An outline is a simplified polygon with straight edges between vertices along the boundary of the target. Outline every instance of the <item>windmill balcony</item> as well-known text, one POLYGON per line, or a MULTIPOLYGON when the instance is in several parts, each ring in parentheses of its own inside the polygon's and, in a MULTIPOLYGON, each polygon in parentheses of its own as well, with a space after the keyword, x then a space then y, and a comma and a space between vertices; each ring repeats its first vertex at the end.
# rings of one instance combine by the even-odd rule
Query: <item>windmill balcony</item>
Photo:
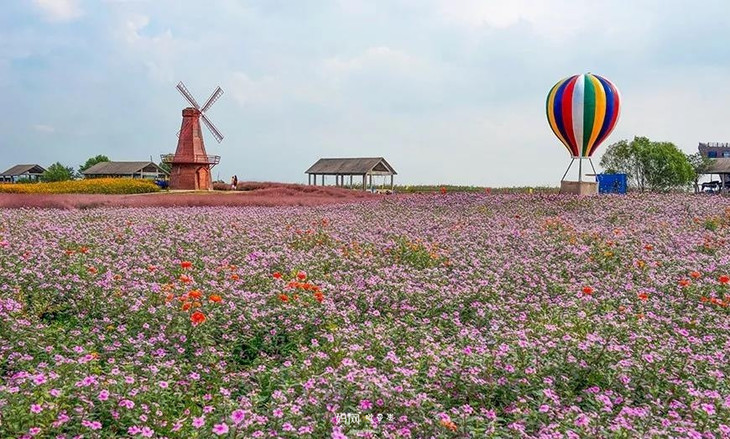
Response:
POLYGON ((161 154, 161 160, 163 163, 176 164, 194 163, 195 164, 207 164, 211 166, 218 164, 220 160, 220 156, 214 155, 207 155, 203 154, 191 155, 161 154))

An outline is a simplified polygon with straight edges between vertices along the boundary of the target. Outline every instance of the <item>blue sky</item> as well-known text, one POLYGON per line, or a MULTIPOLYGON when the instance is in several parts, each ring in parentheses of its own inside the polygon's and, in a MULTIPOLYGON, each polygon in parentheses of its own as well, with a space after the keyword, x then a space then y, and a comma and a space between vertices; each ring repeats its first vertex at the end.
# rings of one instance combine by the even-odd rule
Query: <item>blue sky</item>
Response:
POLYGON ((234 172, 242 180, 306 182, 304 172, 318 157, 383 156, 400 172, 396 180, 404 184, 445 183, 495 186, 557 185, 570 159, 566 150, 553 135, 544 117, 544 99, 551 86, 563 77, 589 71, 612 79, 623 95, 622 117, 606 144, 637 135, 673 142, 687 152, 695 152, 698 141, 730 141, 730 29, 725 23, 730 14, 728 0, 501 1, 479 0, 220 0, 5 0, 0 18, 0 93, 5 110, 0 122, 1 169, 17 163, 49 164, 56 161, 76 167, 92 155, 104 154, 115 160, 143 160, 174 151, 185 102, 174 87, 182 79, 200 103, 220 84, 225 93, 207 115, 227 137, 218 145, 206 131, 206 150, 223 158, 212 174, 227 181, 234 172))

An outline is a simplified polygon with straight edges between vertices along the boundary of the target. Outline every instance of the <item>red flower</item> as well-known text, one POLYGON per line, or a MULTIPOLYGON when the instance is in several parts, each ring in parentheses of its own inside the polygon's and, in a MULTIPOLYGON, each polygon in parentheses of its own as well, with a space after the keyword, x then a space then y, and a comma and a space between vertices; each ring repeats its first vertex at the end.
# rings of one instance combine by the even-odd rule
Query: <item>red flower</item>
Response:
POLYGON ((317 301, 321 303, 323 301, 324 297, 323 293, 319 292, 315 292, 314 297, 317 301))
POLYGON ((277 279, 281 279, 282 277, 281 273, 279 272, 274 272, 273 275, 274 278, 277 279))
POLYGON ((443 185, 440 189, 441 194, 446 194, 447 190, 445 186, 444 188, 443 185))
POLYGON ((181 283, 188 283, 192 282, 192 280, 189 276, 185 275, 181 275, 179 279, 181 283))
POLYGON ((182 309, 184 311, 186 311, 190 309, 192 305, 190 302, 185 302, 184 304, 183 302, 182 309))
POLYGON ((645 250, 650 251, 654 249, 653 245, 649 244, 648 244, 644 246, 645 250))
POLYGON ((283 302, 288 302, 289 298, 288 295, 284 294, 281 294, 277 297, 283 302))
POLYGON ((690 281, 687 279, 680 279, 678 283, 679 283, 680 287, 686 287, 690 285, 690 281))
POLYGON ((202 295, 202 293, 198 290, 191 290, 188 294, 188 296, 192 299, 199 299, 202 295))
POLYGON ((222 297, 220 295, 212 294, 214 295, 210 295, 209 298, 210 301, 218 303, 222 301, 222 297))
POLYGON ((181 264, 180 264, 183 269, 187 269, 192 267, 192 262, 188 261, 182 261, 181 264))
POLYGON ((235 280, 234 281, 239 280, 239 275, 234 273, 234 274, 231 275, 231 280, 235 280))
POLYGON ((299 271, 297 274, 297 278, 302 281, 304 281, 307 277, 307 276, 306 272, 302 271, 299 271))
POLYGON ((638 294, 638 298, 643 301, 646 301, 648 298, 649 297, 647 293, 643 292, 642 292, 638 294))
POLYGON ((726 284, 730 283, 730 277, 727 275, 720 275, 718 279, 720 283, 725 284, 726 284))
POLYGON ((592 287, 588 286, 584 286, 582 289, 583 294, 588 295, 592 295, 594 291, 594 290, 592 287))
POLYGON ((698 279, 701 275, 701 273, 697 271, 693 271, 688 275, 694 279, 698 279))
POLYGON ((205 315, 201 312, 199 311, 195 311, 191 316, 191 321, 193 325, 197 325, 203 323, 206 319, 205 315))

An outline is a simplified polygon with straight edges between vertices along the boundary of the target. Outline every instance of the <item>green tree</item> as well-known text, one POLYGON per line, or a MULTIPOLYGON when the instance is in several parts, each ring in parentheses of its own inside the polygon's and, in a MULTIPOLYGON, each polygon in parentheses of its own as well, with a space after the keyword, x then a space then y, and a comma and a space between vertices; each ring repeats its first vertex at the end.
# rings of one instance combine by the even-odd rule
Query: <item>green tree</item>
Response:
POLYGON ((74 175, 74 171, 72 167, 67 167, 63 165, 59 162, 57 162, 52 165, 42 174, 41 179, 44 182, 51 182, 64 181, 73 179, 74 175))
POLYGON ((693 167, 686 155, 671 142, 653 142, 645 137, 635 137, 631 142, 623 140, 608 146, 599 164, 609 173, 627 173, 631 185, 642 192, 648 189, 652 191, 664 191, 677 188, 685 187, 694 180, 695 174, 693 167))
POLYGON ((79 173, 80 173, 86 170, 92 166, 98 163, 105 162, 109 162, 110 160, 107 156, 103 155, 97 155, 97 156, 89 158, 84 164, 79 166, 79 173))
POLYGON ((699 193, 699 180, 709 169, 713 161, 700 153, 698 152, 696 153, 687 155, 687 158, 694 171, 694 189, 695 193, 699 193))
POLYGON ((158 166, 164 170, 169 173, 171 172, 171 167, 170 163, 161 161, 158 166))

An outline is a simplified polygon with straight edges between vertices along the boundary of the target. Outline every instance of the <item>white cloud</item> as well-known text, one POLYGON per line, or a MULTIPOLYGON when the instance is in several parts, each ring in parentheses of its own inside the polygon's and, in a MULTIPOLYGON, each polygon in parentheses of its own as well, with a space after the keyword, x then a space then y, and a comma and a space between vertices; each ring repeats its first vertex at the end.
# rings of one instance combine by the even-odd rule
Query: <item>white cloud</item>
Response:
POLYGON ((80 17, 83 13, 80 3, 80 0, 33 0, 33 3, 41 12, 47 20, 55 22, 70 21, 80 17))
POLYGON ((41 124, 37 124, 33 126, 33 129, 38 132, 47 133, 51 133, 55 132, 55 128, 52 126, 41 124))

